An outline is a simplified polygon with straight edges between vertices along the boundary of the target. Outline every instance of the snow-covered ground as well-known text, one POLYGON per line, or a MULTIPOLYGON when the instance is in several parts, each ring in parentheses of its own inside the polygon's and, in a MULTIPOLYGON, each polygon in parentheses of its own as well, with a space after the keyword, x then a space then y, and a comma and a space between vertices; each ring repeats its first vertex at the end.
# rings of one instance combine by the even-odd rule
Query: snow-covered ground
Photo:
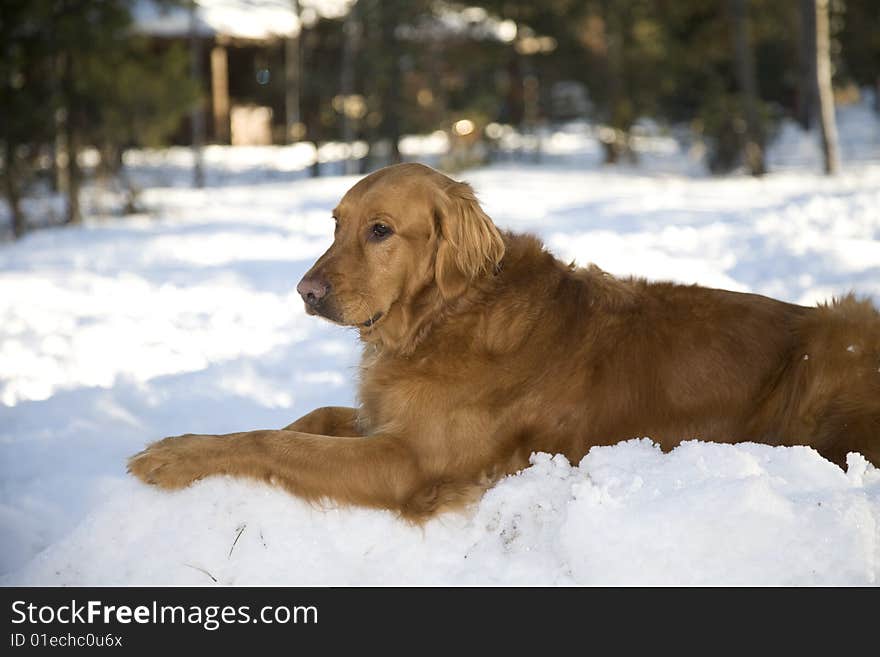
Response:
MULTIPOLYGON (((177 493, 157 492, 124 475, 124 459, 158 437, 186 432, 217 433, 284 425, 320 404, 352 404, 358 348, 355 333, 306 316, 293 286, 331 240, 330 210, 355 178, 309 179, 263 158, 246 164, 218 151, 212 187, 197 191, 180 186, 178 172, 147 154, 133 160, 134 172, 148 185, 142 198, 152 215, 124 219, 92 217, 83 228, 45 230, 0 249, 0 584, 414 584, 612 584, 876 584, 880 578, 880 471, 853 454, 846 473, 806 448, 773 448, 751 444, 726 447, 690 441, 666 456, 645 439, 593 450, 580 464, 535 454, 532 467, 498 484, 470 514, 444 516, 418 529, 376 510, 316 508, 262 484, 214 477, 177 493)), ((646 141, 643 168, 605 169, 596 165, 596 146, 577 126, 544 141, 548 154, 540 166, 508 161, 465 173, 499 226, 538 233, 561 258, 596 263, 609 271, 762 293, 807 304, 854 289, 880 302, 880 125, 864 106, 840 115, 846 170, 833 180, 820 175, 803 135, 786 131, 771 159, 778 171, 762 179, 693 176, 694 166, 669 140, 646 141)))

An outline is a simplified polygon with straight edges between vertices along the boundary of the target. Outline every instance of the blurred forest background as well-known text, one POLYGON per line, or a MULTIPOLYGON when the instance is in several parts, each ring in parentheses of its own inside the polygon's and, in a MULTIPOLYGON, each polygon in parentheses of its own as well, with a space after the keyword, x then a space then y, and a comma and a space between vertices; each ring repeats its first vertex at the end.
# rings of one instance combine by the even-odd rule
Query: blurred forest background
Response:
POLYGON ((6 0, 0 3, 0 161, 11 234, 18 236, 40 221, 26 216, 21 199, 54 194, 64 201, 59 224, 80 222, 79 190, 91 180, 112 180, 125 200, 122 211, 137 210, 137 188, 125 179, 125 151, 174 145, 193 149, 192 185, 203 184, 200 153, 209 143, 237 146, 307 144, 313 149, 308 172, 316 177, 328 171, 318 154, 327 143, 339 146, 343 173, 363 173, 400 160, 404 135, 429 135, 441 144, 443 168, 454 169, 491 161, 499 143, 515 138, 517 156, 531 162, 541 159, 541 136, 555 125, 581 120, 593 125, 607 164, 637 163, 632 143, 643 130, 665 131, 704 148, 706 167, 716 175, 738 169, 760 176, 768 170, 764 154, 779 122, 787 117, 822 136, 823 160, 815 165, 833 174, 839 166, 833 108, 872 93, 877 111, 880 93, 880 4, 873 0, 486 0, 472 5, 433 0, 6 0))

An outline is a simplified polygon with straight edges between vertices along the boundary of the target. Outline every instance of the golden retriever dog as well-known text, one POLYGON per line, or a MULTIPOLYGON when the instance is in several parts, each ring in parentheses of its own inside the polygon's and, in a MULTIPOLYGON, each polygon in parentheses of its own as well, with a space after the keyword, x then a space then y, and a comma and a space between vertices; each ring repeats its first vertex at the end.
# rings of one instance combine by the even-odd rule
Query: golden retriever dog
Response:
POLYGON ((402 164, 375 171, 347 192, 335 210, 335 240, 297 286, 309 313, 358 330, 363 344, 358 408, 320 407, 285 428, 220 435, 186 435, 158 441, 130 460, 129 471, 147 483, 174 490, 211 475, 243 476, 269 482, 305 499, 390 509, 415 522, 468 503, 503 476, 527 467, 532 452, 560 453, 576 464, 594 445, 607 445, 635 437, 650 437, 668 451, 687 438, 727 443, 754 441, 775 445, 807 445, 840 466, 852 450, 880 465, 880 315, 870 303, 850 296, 819 307, 804 307, 753 294, 611 276, 594 266, 579 269, 559 261, 533 236, 500 232, 480 207, 471 187, 420 164, 402 164))

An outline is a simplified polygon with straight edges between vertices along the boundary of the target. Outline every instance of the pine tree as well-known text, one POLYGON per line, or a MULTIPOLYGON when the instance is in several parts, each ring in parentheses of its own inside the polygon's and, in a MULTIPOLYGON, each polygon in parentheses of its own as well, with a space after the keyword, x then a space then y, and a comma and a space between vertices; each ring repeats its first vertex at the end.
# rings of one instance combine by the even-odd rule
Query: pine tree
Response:
POLYGON ((174 130, 198 94, 185 70, 185 54, 175 48, 159 53, 152 52, 149 42, 131 31, 130 0, 11 0, 0 4, 0 48, 0 105, 3 109, 0 134, 4 156, 4 192, 12 209, 14 232, 19 237, 27 226, 19 201, 37 172, 38 155, 54 152, 66 200, 65 223, 80 222, 79 192, 84 177, 78 155, 85 146, 95 146, 102 152, 105 171, 119 174, 123 148, 135 145, 159 146, 174 130))
POLYGON ((50 150, 53 138, 54 112, 54 90, 52 82, 52 52, 51 33, 45 28, 51 14, 51 3, 39 0, 10 0, 0 4, 0 141, 2 145, 3 179, 3 192, 10 206, 14 235, 19 238, 26 231, 27 223, 20 201, 34 177, 38 156, 50 150))

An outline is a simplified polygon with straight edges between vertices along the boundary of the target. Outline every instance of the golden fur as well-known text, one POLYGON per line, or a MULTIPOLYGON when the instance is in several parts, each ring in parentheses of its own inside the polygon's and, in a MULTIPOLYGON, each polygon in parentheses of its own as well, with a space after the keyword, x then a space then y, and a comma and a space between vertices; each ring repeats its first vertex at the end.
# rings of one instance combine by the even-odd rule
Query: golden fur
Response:
POLYGON ((612 277, 594 266, 579 270, 555 260, 534 237, 499 232, 477 203, 471 188, 422 165, 406 164, 383 169, 359 181, 338 204, 335 242, 299 283, 309 312, 358 328, 363 345, 358 408, 319 408, 285 428, 217 436, 187 435, 158 441, 130 460, 129 470, 146 482, 175 489, 212 474, 246 476, 272 482, 303 498, 392 509, 414 521, 468 503, 503 475, 523 469, 533 451, 560 453, 576 463, 591 447, 649 435, 667 451, 686 438, 722 442, 757 441, 775 445, 807 444, 840 466, 852 450, 880 465, 880 315, 870 303, 850 296, 813 309, 752 294, 612 277))

